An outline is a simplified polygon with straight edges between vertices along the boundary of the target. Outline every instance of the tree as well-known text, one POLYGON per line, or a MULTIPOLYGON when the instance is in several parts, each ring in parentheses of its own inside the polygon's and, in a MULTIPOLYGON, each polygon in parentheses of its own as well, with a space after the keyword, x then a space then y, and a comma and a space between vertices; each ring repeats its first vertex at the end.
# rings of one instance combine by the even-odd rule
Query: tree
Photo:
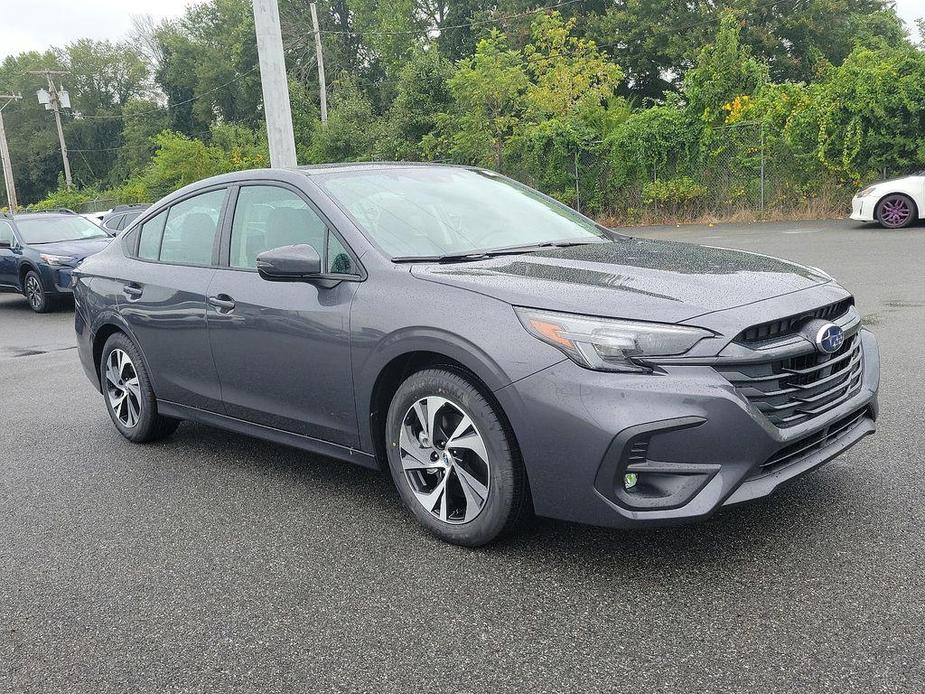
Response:
POLYGON ((686 73, 684 80, 683 93, 691 112, 708 123, 717 124, 724 118, 722 106, 740 95, 749 95, 768 82, 768 68, 753 56, 751 49, 740 42, 741 23, 732 12, 725 12, 722 17, 714 42, 705 46, 699 53, 695 66, 686 73))
POLYGON ((386 117, 384 136, 377 149, 379 156, 386 159, 415 160, 421 157, 421 141, 436 128, 438 115, 448 109, 453 101, 448 81, 453 73, 453 66, 440 52, 435 45, 426 50, 417 49, 399 73, 397 84, 397 94, 386 117))
POLYGON ((457 160, 502 169, 504 143, 517 129, 527 105, 525 95, 529 84, 520 52, 508 48, 505 35, 493 30, 489 37, 479 41, 474 56, 459 62, 456 72, 448 82, 455 104, 451 112, 439 120, 442 130, 448 133, 448 155, 457 160))

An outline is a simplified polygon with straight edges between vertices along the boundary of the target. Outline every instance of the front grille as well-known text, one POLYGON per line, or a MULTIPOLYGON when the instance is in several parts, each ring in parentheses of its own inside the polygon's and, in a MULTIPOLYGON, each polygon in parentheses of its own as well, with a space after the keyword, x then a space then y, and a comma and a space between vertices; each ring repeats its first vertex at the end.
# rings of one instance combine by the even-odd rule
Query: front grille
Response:
POLYGON ((796 333, 805 322, 815 319, 832 320, 839 318, 847 312, 854 303, 853 297, 849 297, 840 301, 812 310, 752 326, 744 330, 735 338, 735 342, 747 344, 785 337, 796 333))
POLYGON ((760 476, 770 473, 807 457, 818 451, 831 445, 850 433, 868 414, 868 409, 865 407, 837 421, 825 428, 780 450, 764 463, 760 467, 755 476, 760 476))
POLYGON ((831 355, 814 352, 790 358, 753 364, 742 364, 731 367, 717 367, 720 373, 777 427, 785 428, 806 422, 830 410, 859 392, 862 378, 862 355, 860 335, 856 334, 846 339, 840 350, 831 355))

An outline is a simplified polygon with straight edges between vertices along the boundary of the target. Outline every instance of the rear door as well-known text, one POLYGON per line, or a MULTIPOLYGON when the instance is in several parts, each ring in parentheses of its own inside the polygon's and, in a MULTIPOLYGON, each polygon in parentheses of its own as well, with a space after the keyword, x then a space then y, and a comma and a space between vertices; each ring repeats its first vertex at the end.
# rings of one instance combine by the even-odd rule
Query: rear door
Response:
POLYGON ((359 278, 357 261, 302 192, 282 184, 263 182, 239 187, 230 224, 226 222, 222 268, 217 269, 209 290, 208 321, 212 350, 219 374, 225 411, 229 416, 346 446, 357 446, 358 438, 349 349, 349 309, 359 278), (262 251, 294 244, 312 244, 326 264, 327 280, 319 282, 272 282, 262 279, 255 269, 257 255, 262 251))
POLYGON ((219 383, 211 351, 206 320, 206 294, 214 273, 218 252, 219 230, 228 192, 226 186, 195 194, 176 203, 145 222, 140 228, 136 256, 126 274, 131 279, 123 281, 123 295, 119 308, 139 343, 152 376, 154 389, 159 399, 217 412, 222 411, 219 383))

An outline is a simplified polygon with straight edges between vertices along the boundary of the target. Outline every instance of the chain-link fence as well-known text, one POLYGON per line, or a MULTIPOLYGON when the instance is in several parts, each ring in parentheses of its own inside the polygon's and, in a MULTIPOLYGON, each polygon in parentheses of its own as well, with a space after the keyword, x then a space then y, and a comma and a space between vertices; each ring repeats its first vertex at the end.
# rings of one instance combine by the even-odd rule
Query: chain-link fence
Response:
MULTIPOLYGON (((761 123, 743 122, 710 130, 710 139, 701 143, 699 151, 689 156, 669 159, 659 165, 651 164, 643 178, 612 189, 606 208, 596 211, 616 223, 641 223, 705 221, 726 219, 753 220, 795 217, 817 217, 845 215, 849 207, 853 186, 819 180, 817 162, 806 160, 814 155, 796 151, 780 137, 769 138, 761 123)), ((593 169, 595 165, 586 163, 589 156, 576 156, 576 165, 593 169)), ((575 178, 581 190, 586 177, 583 171, 577 173, 575 178)), ((591 198, 580 190, 575 195, 580 200, 591 198)))

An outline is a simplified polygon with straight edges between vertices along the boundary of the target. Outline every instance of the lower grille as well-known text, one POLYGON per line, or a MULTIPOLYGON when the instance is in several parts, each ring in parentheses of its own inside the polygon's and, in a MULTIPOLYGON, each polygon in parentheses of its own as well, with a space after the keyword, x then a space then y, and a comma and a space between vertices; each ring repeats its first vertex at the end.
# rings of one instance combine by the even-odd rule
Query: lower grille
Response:
POLYGON ((868 414, 868 409, 865 407, 837 421, 825 428, 780 450, 762 465, 755 476, 767 474, 803 459, 816 452, 831 445, 847 435, 860 424, 868 414))
POLYGON ((733 367, 718 367, 719 372, 775 425, 782 429, 806 422, 834 408, 860 391, 862 376, 862 353, 860 335, 856 334, 846 339, 840 350, 832 354, 813 352, 795 357, 755 364, 744 364, 733 367))

